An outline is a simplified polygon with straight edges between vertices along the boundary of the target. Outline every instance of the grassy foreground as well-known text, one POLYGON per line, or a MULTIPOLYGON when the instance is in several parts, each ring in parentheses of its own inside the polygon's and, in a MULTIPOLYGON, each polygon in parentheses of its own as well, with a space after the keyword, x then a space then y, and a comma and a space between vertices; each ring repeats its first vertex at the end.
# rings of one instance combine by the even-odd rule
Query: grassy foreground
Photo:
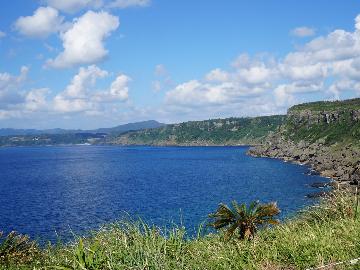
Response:
MULTIPOLYGON (((321 201, 318 205, 305 210, 296 217, 272 228, 260 231, 253 241, 242 241, 235 239, 228 241, 224 241, 222 233, 216 234, 210 234, 192 239, 187 239, 185 229, 175 227, 165 232, 155 227, 150 227, 140 222, 120 222, 106 226, 86 239, 77 239, 73 244, 52 246, 44 249, 33 249, 28 252, 1 256, 0 248, 0 269, 304 269, 340 261, 346 261, 360 256, 360 218, 356 217, 355 211, 354 197, 339 192, 321 201)), ((352 266, 344 264, 335 269, 353 269, 360 266, 352 266)))

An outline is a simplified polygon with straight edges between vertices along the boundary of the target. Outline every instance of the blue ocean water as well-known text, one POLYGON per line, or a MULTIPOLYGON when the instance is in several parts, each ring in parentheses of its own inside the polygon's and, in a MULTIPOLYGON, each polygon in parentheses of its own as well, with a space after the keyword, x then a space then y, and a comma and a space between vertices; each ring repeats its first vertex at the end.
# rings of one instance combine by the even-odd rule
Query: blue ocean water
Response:
POLYGON ((277 201, 284 217, 292 214, 305 205, 313 203, 306 195, 317 190, 308 185, 314 182, 325 182, 323 177, 306 175, 308 168, 272 159, 251 157, 246 155, 247 147, 126 147, 104 146, 63 146, 61 147, 34 147, 0 148, 0 231, 8 232, 15 230, 41 240, 55 240, 58 234, 68 240, 71 232, 81 234, 91 229, 96 229, 101 225, 119 219, 125 212, 160 226, 166 225, 172 222, 183 224, 191 231, 198 227, 200 223, 206 221, 207 214, 215 210, 220 202, 229 203, 233 200, 240 202, 247 202, 258 199, 264 202, 277 201))

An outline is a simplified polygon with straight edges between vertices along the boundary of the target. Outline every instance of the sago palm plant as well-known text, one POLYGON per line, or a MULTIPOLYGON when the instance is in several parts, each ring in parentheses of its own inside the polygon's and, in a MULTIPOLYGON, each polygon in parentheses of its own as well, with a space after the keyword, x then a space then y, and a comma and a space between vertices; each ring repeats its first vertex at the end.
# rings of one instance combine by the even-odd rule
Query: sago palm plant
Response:
POLYGON ((225 229, 225 239, 229 240, 237 231, 240 239, 247 239, 249 240, 253 238, 258 228, 271 224, 271 225, 275 225, 280 222, 274 217, 281 213, 275 202, 268 203, 266 204, 262 204, 257 201, 252 202, 247 208, 245 203, 239 205, 235 200, 231 203, 233 207, 231 208, 225 204, 221 203, 218 208, 216 212, 209 215, 209 217, 214 220, 209 225, 216 229, 225 229))

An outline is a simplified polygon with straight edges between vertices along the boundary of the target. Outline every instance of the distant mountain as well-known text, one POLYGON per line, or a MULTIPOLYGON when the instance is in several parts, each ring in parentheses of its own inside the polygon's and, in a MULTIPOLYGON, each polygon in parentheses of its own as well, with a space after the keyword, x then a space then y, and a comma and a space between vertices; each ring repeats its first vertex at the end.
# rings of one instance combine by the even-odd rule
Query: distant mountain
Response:
POLYGON ((84 132, 95 133, 103 133, 110 134, 115 135, 113 134, 118 134, 130 131, 134 131, 146 129, 158 128, 166 125, 158 122, 154 120, 149 120, 147 121, 138 122, 134 123, 130 123, 110 128, 101 128, 94 130, 89 130, 84 132))
POLYGON ((82 129, 74 130, 70 130, 58 128, 54 129, 36 130, 38 129, 23 129, 1 128, 0 131, 0 136, 21 136, 42 135, 46 134, 51 135, 73 134, 78 133, 89 133, 93 134, 100 133, 105 133, 111 135, 119 134, 130 131, 135 131, 145 129, 156 128, 161 127, 165 125, 154 120, 148 120, 150 121, 145 121, 125 124, 110 128, 102 128, 91 130, 80 130, 82 129))

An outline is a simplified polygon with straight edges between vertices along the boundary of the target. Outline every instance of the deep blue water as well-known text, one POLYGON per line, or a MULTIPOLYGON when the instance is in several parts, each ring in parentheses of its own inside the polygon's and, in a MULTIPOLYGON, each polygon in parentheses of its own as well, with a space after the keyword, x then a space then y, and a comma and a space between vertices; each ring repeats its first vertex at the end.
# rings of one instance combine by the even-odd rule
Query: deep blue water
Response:
POLYGON ((314 202, 304 197, 309 193, 317 191, 308 184, 327 180, 318 176, 307 176, 307 167, 286 163, 276 159, 256 158, 245 155, 247 147, 121 147, 99 146, 65 146, 63 147, 44 147, 0 148, 0 229, 6 232, 13 230, 46 240, 55 240, 56 233, 67 239, 70 230, 79 234, 98 227, 102 224, 117 220, 126 212, 161 226, 174 222, 178 223, 182 222, 190 231, 206 220, 207 214, 215 210, 220 202, 230 203, 234 199, 241 203, 257 199, 264 201, 277 201, 283 216, 290 215, 303 206, 314 202))

